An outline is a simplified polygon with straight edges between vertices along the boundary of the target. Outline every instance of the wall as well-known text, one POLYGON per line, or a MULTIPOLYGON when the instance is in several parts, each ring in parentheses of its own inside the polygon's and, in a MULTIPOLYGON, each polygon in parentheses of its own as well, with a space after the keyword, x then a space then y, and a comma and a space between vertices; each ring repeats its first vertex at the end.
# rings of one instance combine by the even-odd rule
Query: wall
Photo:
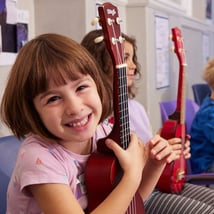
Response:
MULTIPOLYGON (((96 26, 91 26, 91 22, 97 15, 96 6, 96 2, 102 3, 106 1, 101 0, 97 1, 93 0, 64 0, 63 2, 56 0, 35 0, 35 29, 36 35, 43 33, 51 32, 63 34, 70 37, 76 41, 80 42, 84 35, 91 30, 96 28, 96 26)), ((125 3, 121 0, 119 1, 110 1, 117 5, 121 15, 124 23, 125 23, 125 3)), ((125 28, 125 25, 122 26, 125 28)))
POLYGON ((36 35, 44 33, 59 33, 73 38, 73 39, 78 41, 80 37, 84 34, 85 30, 85 15, 86 17, 85 8, 85 1, 81 0, 63 0, 63 2, 56 0, 35 0, 35 31, 36 35))
POLYGON ((202 46, 203 48, 202 38, 204 33, 208 34, 210 45, 209 54, 210 58, 214 56, 213 44, 214 38, 214 29, 213 25, 208 24, 203 20, 196 18, 189 17, 190 11, 187 11, 183 1, 178 2, 178 4, 172 3, 167 4, 165 0, 138 1, 134 0, 128 2, 127 9, 127 31, 129 35, 134 35, 137 40, 138 50, 138 56, 142 69, 142 78, 138 85, 139 86, 137 99, 144 105, 149 116, 155 133, 161 126, 161 120, 159 106, 159 101, 170 100, 175 100, 177 97, 178 74, 179 68, 178 61, 175 54, 171 52, 170 55, 169 69, 170 75, 170 84, 168 88, 156 89, 156 65, 155 42, 155 15, 163 16, 168 18, 170 28, 177 26, 181 28, 184 41, 184 45, 186 52, 186 60, 188 65, 186 69, 187 76, 186 89, 187 98, 193 99, 193 96, 191 86, 193 83, 202 82, 201 74, 204 64, 203 65, 202 46))

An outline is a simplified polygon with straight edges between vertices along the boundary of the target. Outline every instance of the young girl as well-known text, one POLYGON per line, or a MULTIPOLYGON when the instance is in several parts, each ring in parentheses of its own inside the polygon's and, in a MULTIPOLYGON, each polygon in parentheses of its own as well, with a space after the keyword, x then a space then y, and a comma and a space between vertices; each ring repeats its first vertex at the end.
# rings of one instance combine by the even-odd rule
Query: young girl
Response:
MULTIPOLYGON (((43 34, 28 42, 20 51, 10 73, 1 104, 1 116, 3 120, 17 137, 25 139, 20 148, 15 168, 8 188, 7 209, 7 214, 24 213, 44 213, 49 214, 65 213, 74 214, 83 213, 87 206, 87 196, 84 183, 84 174, 88 158, 92 152, 96 151, 96 139, 106 136, 102 130, 108 131, 103 123, 101 128, 97 128, 98 124, 107 117, 112 110, 109 102, 110 98, 109 93, 103 85, 103 80, 100 76, 100 72, 94 60, 83 47, 67 37, 55 34, 43 34)), ((115 154, 124 172, 120 182, 102 203, 94 209, 91 213, 125 213, 140 184, 139 192, 146 197, 153 188, 153 184, 148 186, 149 179, 141 179, 143 168, 145 164, 144 155, 150 155, 150 163, 153 167, 152 173, 156 175, 155 179, 157 180, 166 162, 173 160, 175 156, 168 142, 157 137, 150 141, 150 150, 147 154, 134 133, 128 148, 124 150, 117 144, 111 140, 106 140, 106 144, 115 154)))
MULTIPOLYGON (((163 193, 155 189, 155 190, 145 202, 145 209, 146 213, 151 214, 166 214, 164 213, 176 214, 183 213, 181 214, 210 213, 214 213, 213 209, 214 207, 214 191, 208 188, 187 183, 186 183, 183 190, 180 194, 173 194, 163 193)), ((146 143, 149 142, 152 137, 151 128, 149 120, 145 110, 143 106, 137 101, 133 99, 136 93, 135 81, 134 80, 141 77, 140 66, 137 60, 136 50, 137 48, 135 39, 123 34, 123 36, 125 39, 124 45, 125 53, 125 59, 127 66, 127 82, 129 94, 129 109, 130 127, 131 131, 137 134, 141 141, 146 143)), ((81 43, 88 51, 92 53, 102 69, 103 73, 102 74, 108 82, 112 82, 112 62, 104 41, 102 40, 103 34, 102 30, 95 30, 88 33, 83 39, 81 43), (101 41, 97 43, 96 41, 101 41)), ((172 146, 173 150, 179 154, 180 154, 181 148, 180 140, 175 138, 168 141, 172 146)), ((188 158, 190 157, 190 144, 188 140, 185 145, 186 146, 185 153, 185 157, 188 158)))

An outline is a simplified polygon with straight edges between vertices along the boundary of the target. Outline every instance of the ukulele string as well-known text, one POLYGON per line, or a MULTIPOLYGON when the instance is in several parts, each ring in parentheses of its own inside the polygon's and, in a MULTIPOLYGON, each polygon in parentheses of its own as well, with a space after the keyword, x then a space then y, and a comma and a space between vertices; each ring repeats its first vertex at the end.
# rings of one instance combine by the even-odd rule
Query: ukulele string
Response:
POLYGON ((123 119, 123 141, 125 144, 125 148, 127 148, 130 140, 130 136, 129 121, 128 103, 128 96, 127 85, 126 68, 123 68, 121 71, 122 75, 121 76, 121 82, 122 89, 121 87, 122 93, 121 91, 122 96, 121 109, 121 116, 123 119))
POLYGON ((126 212, 126 214, 136 214, 137 213, 136 209, 137 211, 136 206, 136 199, 134 196, 126 212))
POLYGON ((122 147, 126 149, 128 146, 130 139, 129 117, 128 108, 128 90, 127 83, 126 66, 124 60, 125 60, 124 49, 124 40, 120 34, 118 38, 117 37, 114 27, 114 25, 111 25, 112 27, 113 36, 112 41, 115 46, 116 50, 117 58, 119 63, 118 63, 117 67, 119 86, 119 103, 120 127, 120 131, 121 137, 120 135, 122 147), (120 45, 117 44, 119 43, 120 45))

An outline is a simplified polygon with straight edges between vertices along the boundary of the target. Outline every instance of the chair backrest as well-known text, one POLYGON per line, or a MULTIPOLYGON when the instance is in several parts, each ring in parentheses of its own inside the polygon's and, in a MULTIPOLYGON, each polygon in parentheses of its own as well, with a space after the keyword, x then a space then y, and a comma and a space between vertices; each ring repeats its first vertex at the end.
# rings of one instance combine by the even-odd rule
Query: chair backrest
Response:
POLYGON ((9 135, 11 136, 0 137, 0 213, 6 213, 6 201, 7 189, 8 185, 13 169, 15 165, 17 154, 21 141, 14 136, 13 135, 9 135))
POLYGON ((192 87, 194 98, 195 102, 200 106, 202 103, 205 97, 210 95, 211 94, 211 90, 209 86, 207 85, 209 84, 203 83, 199 83, 197 84, 193 84, 192 87))
MULTIPOLYGON (((187 134, 189 134, 190 133, 191 125, 197 111, 198 111, 199 107, 199 105, 194 102, 194 101, 190 99, 186 99, 186 115, 185 115, 187 134)), ((169 115, 171 115, 176 110, 176 106, 177 102, 176 100, 173 100, 169 101, 164 101, 159 103, 161 115, 162 123, 163 124, 165 120, 167 120, 169 115)))

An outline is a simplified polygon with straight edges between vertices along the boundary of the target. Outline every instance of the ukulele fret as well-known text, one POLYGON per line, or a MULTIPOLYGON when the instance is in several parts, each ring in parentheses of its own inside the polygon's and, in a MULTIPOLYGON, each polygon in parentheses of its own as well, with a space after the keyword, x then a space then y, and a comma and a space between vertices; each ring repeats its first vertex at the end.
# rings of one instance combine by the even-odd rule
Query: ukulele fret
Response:
POLYGON ((129 121, 128 102, 128 94, 127 85, 126 72, 126 68, 120 68, 122 69, 118 69, 118 73, 119 99, 119 114, 120 134, 121 146, 125 149, 127 148, 130 140, 130 132, 129 121))

